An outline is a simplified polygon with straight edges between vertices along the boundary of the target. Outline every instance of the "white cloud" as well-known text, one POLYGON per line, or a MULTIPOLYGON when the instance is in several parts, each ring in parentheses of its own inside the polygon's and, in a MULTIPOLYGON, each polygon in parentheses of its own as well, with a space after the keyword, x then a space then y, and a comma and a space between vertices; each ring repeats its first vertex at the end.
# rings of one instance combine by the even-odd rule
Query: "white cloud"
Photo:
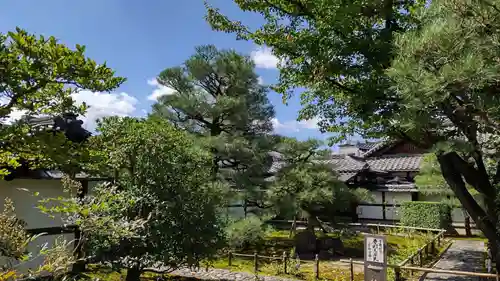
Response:
POLYGON ((260 76, 256 79, 258 80, 258 84, 260 85, 264 85, 264 81, 262 77, 260 76))
MULTIPOLYGON (((11 113, 6 118, 2 118, 2 119, 0 122, 0 123, 9 124, 19 119, 24 115, 26 111, 22 110, 13 109, 11 113)), ((10 100, 10 98, 2 95, 5 93, 1 92, 0 93, 0 105, 6 105, 10 100)))
POLYGON ((279 59, 274 55, 273 54, 271 48, 267 47, 258 47, 256 50, 252 51, 250 55, 255 64, 257 68, 272 69, 277 68, 278 62, 279 64, 279 59))
MULTIPOLYGON (((94 131, 96 127, 96 120, 108 116, 127 116, 131 115, 135 112, 138 101, 136 98, 126 93, 105 93, 83 90, 79 92, 71 95, 76 104, 79 105, 85 102, 88 107, 86 114, 77 118, 84 122, 83 125, 88 131, 94 131)), ((24 115, 26 111, 14 109, 7 119, 6 117, 2 122, 8 124, 19 119, 24 115)), ((7 98, 0 98, 0 104, 4 104, 8 102, 7 98)))
POLYGON ((273 118, 272 120, 273 126, 275 131, 288 132, 298 132, 303 129, 318 129, 318 125, 317 124, 319 120, 318 118, 314 118, 309 120, 294 121, 290 121, 280 122, 277 118, 273 118))
POLYGON ((151 79, 146 82, 151 86, 155 87, 151 95, 148 96, 147 99, 153 101, 157 101, 159 97, 172 94, 176 91, 175 90, 169 87, 164 86, 159 84, 156 78, 151 79))
POLYGON ((136 98, 126 93, 105 93, 86 91, 85 90, 74 94, 72 96, 76 104, 80 104, 84 102, 87 104, 88 108, 85 116, 81 116, 78 118, 84 121, 83 126, 88 130, 93 131, 96 127, 96 120, 108 116, 130 116, 135 112, 138 101, 136 98))

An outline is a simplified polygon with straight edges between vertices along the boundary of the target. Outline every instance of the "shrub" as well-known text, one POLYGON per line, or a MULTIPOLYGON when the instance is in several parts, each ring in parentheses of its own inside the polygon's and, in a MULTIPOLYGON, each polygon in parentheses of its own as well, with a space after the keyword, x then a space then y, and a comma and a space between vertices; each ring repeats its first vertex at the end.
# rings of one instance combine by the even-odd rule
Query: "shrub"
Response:
POLYGON ((228 244, 231 249, 246 249, 250 247, 254 247, 263 244, 266 234, 271 230, 269 226, 265 225, 258 217, 252 216, 247 218, 239 220, 229 225, 227 229, 227 236, 228 244))
POLYGON ((444 203, 438 202, 418 202, 411 201, 407 202, 403 202, 401 206, 402 215, 401 218, 401 224, 405 226, 428 228, 441 229, 448 229, 451 225, 451 211, 449 205, 444 203))

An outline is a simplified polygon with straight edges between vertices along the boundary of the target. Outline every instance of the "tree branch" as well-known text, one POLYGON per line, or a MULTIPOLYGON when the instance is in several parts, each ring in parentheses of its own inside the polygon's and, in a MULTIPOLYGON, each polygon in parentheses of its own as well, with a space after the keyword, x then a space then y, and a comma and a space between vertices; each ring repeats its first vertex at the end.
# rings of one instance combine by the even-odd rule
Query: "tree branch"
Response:
POLYGON ((496 230, 495 224, 491 220, 483 209, 479 205, 468 191, 460 173, 455 164, 456 158, 453 153, 440 153, 436 155, 440 165, 443 176, 450 187, 454 192, 456 196, 464 207, 465 207, 469 214, 476 224, 490 241, 495 241, 496 245, 500 245, 500 237, 496 230))

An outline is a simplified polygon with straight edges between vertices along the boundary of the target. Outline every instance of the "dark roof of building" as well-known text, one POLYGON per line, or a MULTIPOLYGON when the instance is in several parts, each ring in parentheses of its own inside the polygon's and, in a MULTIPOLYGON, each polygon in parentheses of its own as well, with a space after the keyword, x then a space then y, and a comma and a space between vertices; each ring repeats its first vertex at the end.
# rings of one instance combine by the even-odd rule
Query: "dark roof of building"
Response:
MULTIPOLYGON (((91 133, 82 127, 83 121, 77 119, 77 115, 69 113, 56 116, 31 117, 27 116, 23 117, 19 122, 24 122, 30 125, 32 132, 52 130, 64 133, 67 139, 73 142, 82 142, 88 139, 91 135, 91 133)), ((10 176, 6 177, 6 180, 16 178, 16 174, 19 178, 42 179, 61 179, 63 175, 63 172, 44 169, 37 169, 33 170, 27 169, 21 166, 16 169, 17 170, 12 171, 10 176)), ((86 179, 93 180, 102 179, 99 177, 94 177, 81 173, 76 175, 76 179, 86 179)))
POLYGON ((381 142, 368 142, 362 143, 358 142, 356 145, 357 148, 362 151, 367 151, 371 149, 375 146, 381 142))
POLYGON ((387 171, 419 171, 421 161, 424 155, 417 154, 411 155, 397 154, 392 155, 386 155, 379 157, 370 158, 366 159, 366 161, 370 167, 376 170, 387 171))
MULTIPOLYGON (((363 170, 369 170, 377 172, 393 172, 400 171, 404 172, 413 171, 419 171, 423 155, 421 154, 395 154, 369 157, 379 151, 390 147, 398 143, 397 141, 393 141, 383 140, 385 141, 361 144, 364 148, 368 148, 370 149, 360 156, 335 154, 328 160, 317 160, 319 161, 329 163, 335 171, 340 174, 340 178, 347 180, 351 178, 357 173, 363 170)), ((273 156, 274 161, 271 167, 270 172, 271 174, 275 173, 285 166, 284 162, 280 161, 279 153, 274 153, 273 156)))
POLYGON ((332 165, 333 169, 338 172, 356 172, 362 170, 362 169, 367 168, 367 163, 361 159, 353 156, 347 155, 333 155, 331 159, 324 161, 332 165))
POLYGON ((373 170, 390 172, 397 171, 418 171, 423 155, 417 154, 405 155, 407 154, 395 154, 393 155, 385 155, 380 157, 368 158, 345 155, 334 155, 331 160, 325 160, 332 165, 335 171, 347 173, 350 172, 357 172, 364 169, 369 169, 373 170))
MULTIPOLYGON (((27 170, 17 174, 14 170, 14 178, 19 179, 32 179, 55 180, 59 180, 63 178, 64 174, 63 172, 55 170, 40 169, 36 169, 32 170, 27 170)), ((109 178, 97 176, 93 176, 85 173, 78 173, 75 175, 75 179, 80 180, 98 181, 103 180, 109 180, 109 178)), ((7 181, 13 178, 7 177, 7 181)))
POLYGON ((371 156, 377 152, 381 151, 383 149, 387 148, 392 145, 396 144, 399 141, 389 140, 391 139, 387 139, 383 140, 374 144, 370 149, 363 153, 363 157, 365 157, 366 158, 371 156))
POLYGON ((91 133, 82 127, 83 121, 77 119, 77 115, 68 113, 53 117, 52 116, 42 117, 26 117, 23 121, 27 123, 35 130, 53 130, 63 132, 68 139, 73 142, 83 142, 91 136, 91 133))

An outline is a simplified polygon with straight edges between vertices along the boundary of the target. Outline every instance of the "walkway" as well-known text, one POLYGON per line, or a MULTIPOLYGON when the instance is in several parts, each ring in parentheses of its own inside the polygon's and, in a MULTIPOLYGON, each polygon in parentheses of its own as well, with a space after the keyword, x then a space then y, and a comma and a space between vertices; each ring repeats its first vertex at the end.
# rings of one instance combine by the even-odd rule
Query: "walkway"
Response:
MULTIPOLYGON (((435 264, 434 268, 438 269, 463 271, 478 272, 483 272, 484 257, 485 247, 484 242, 480 241, 466 240, 455 240, 454 242, 448 250, 439 261, 435 264)), ((429 281, 451 280, 456 281, 473 281, 480 280, 480 277, 459 276, 436 273, 429 273, 424 280, 429 281)))
POLYGON ((253 281, 257 280, 262 281, 295 281, 299 279, 291 279, 279 277, 271 276, 263 276, 259 275, 259 279, 256 279, 254 274, 243 272, 234 272, 227 270, 221 269, 217 269, 209 268, 208 271, 205 269, 201 269, 194 271, 186 268, 184 269, 179 269, 169 274, 173 276, 192 277, 197 278, 203 280, 208 280, 231 281, 253 281))

